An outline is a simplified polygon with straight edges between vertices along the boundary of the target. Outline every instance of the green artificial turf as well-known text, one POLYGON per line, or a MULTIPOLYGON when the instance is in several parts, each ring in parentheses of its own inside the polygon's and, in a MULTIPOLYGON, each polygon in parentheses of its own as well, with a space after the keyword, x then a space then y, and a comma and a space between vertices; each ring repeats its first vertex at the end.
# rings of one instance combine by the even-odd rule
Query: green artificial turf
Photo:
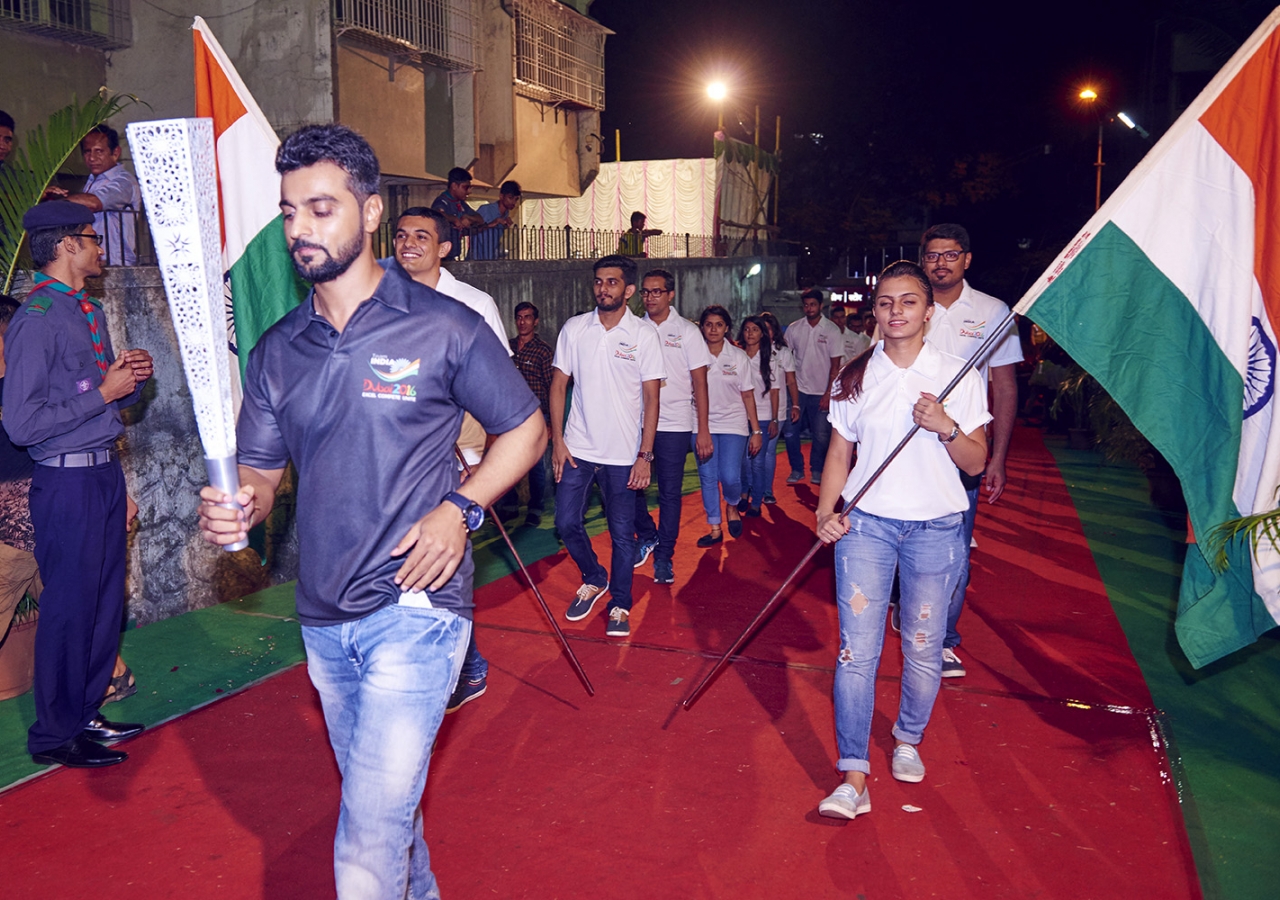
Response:
POLYGON ((1184 546, 1185 517, 1173 503, 1155 503, 1148 479, 1137 467, 1105 464, 1097 453, 1068 450, 1062 441, 1046 438, 1070 491, 1109 597, 1158 708, 1166 712, 1185 819, 1205 898, 1236 900, 1271 900, 1280 894, 1280 634, 1274 629, 1253 645, 1196 671, 1177 646, 1173 627, 1184 546))
MULTIPOLYGON (((238 600, 199 610, 124 632, 121 652, 133 670, 139 690, 132 698, 103 707, 104 715, 115 721, 140 722, 150 727, 253 684, 305 659, 294 603, 294 582, 288 582, 238 600)), ((35 715, 31 692, 0 703, 0 789, 46 769, 33 763, 26 751, 26 732, 35 715)), ((519 571, 495 524, 488 520, 473 537, 476 588, 519 571)), ((550 505, 538 528, 523 526, 523 515, 505 524, 526 566, 562 550, 554 530, 554 506, 550 505)), ((594 537, 607 529, 597 493, 586 513, 587 532, 594 537)), ((698 478, 691 454, 682 487, 685 493, 698 490, 698 478)), ((656 505, 656 487, 649 491, 650 506, 656 505)))

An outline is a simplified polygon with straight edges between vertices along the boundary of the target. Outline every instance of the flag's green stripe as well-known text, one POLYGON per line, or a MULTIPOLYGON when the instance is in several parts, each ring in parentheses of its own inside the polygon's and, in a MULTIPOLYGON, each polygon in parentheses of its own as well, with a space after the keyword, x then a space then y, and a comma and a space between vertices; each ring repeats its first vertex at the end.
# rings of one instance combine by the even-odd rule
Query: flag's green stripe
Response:
MULTIPOLYGON (((1232 497, 1240 443, 1244 383, 1190 302, 1121 229, 1109 222, 1032 306, 1027 314, 1106 389, 1178 473, 1198 540, 1205 541, 1214 525, 1239 514, 1232 497)), ((1252 642, 1258 634, 1275 624, 1254 591, 1247 550, 1239 543, 1232 547, 1232 565, 1225 576, 1215 577, 1196 548, 1191 549, 1185 566, 1177 633, 1187 656, 1197 667, 1252 642)))
POLYGON ((307 285, 296 276, 285 242, 281 215, 277 217, 254 236, 230 271, 232 296, 238 357, 242 377, 251 350, 265 331, 285 314, 299 304, 307 292, 307 285))

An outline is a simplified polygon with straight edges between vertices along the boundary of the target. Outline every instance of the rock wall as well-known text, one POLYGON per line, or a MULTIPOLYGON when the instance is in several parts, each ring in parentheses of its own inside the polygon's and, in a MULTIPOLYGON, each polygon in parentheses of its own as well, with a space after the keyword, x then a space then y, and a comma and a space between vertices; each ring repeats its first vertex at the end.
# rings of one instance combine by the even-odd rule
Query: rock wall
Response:
POLYGON ((127 595, 129 617, 143 624, 236 598, 297 576, 297 549, 292 527, 292 495, 287 486, 274 513, 251 548, 230 554, 206 544, 196 533, 197 493, 207 481, 201 445, 159 270, 153 267, 110 269, 96 292, 103 297, 114 347, 118 350, 137 347, 151 352, 156 371, 139 402, 125 411, 126 432, 120 446, 128 491, 139 507, 139 515, 129 540, 127 595))

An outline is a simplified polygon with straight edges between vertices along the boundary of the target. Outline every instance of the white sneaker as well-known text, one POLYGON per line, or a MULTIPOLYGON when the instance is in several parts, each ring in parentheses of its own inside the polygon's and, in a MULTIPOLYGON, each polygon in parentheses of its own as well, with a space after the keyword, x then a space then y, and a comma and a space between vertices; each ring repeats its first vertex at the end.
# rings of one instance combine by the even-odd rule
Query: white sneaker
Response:
POLYGON ((851 784, 843 783, 835 791, 821 802, 818 809, 820 815, 832 818, 854 819, 858 815, 870 812, 871 808, 869 797, 869 790, 866 786, 860 795, 851 784))
POLYGON ((925 768, 917 750, 912 744, 898 744, 894 750, 891 763, 891 774, 897 780, 905 782, 916 783, 922 781, 925 775, 925 768))
POLYGON ((945 678, 954 677, 962 677, 966 675, 966 670, 956 653, 950 648, 944 648, 942 652, 942 660, 941 677, 945 678))

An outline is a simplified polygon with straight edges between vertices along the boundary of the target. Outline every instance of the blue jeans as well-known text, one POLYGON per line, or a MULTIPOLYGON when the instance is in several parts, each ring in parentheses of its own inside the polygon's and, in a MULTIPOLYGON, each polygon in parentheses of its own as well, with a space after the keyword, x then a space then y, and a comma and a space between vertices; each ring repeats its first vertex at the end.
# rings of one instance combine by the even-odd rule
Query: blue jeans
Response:
POLYGON ((812 440, 810 454, 810 473, 821 476, 830 439, 831 427, 826 410, 819 409, 822 396, 800 393, 800 416, 797 422, 791 422, 788 414, 784 429, 784 438, 792 473, 803 475, 804 463, 801 448, 801 433, 806 430, 810 433, 812 440))
POLYGON ((742 493, 748 495, 750 505, 757 508, 761 506, 763 497, 771 492, 777 459, 777 445, 782 433, 781 429, 772 439, 768 435, 768 422, 762 422, 761 426, 765 433, 763 446, 757 456, 751 457, 744 450, 742 474, 742 493))
POLYGON ((697 465, 704 508, 709 525, 718 525, 722 521, 720 498, 722 488, 725 501, 735 505, 740 501, 741 492, 742 459, 746 451, 748 436, 744 435, 712 433, 711 437, 713 444, 713 454, 707 461, 699 460, 697 465))
POLYGON ((321 699, 329 736, 342 779, 341 805, 335 841, 334 864, 338 898, 357 900, 407 896, 416 900, 436 900, 440 897, 422 834, 421 804, 431 750, 448 699, 458 678, 472 623, 448 610, 391 605, 363 618, 331 626, 302 628, 310 678, 321 699))
POLYGON ((599 464, 576 458, 576 468, 566 463, 556 490, 555 525, 568 552, 579 568, 584 583, 600 587, 609 586, 611 597, 608 607, 630 610, 632 605, 631 591, 635 546, 634 516, 636 507, 635 492, 627 487, 632 466, 599 464), (604 497, 605 514, 612 545, 611 565, 607 572, 599 561, 585 527, 585 512, 593 483, 598 483, 604 497))
POLYGON ((903 668, 898 716, 892 732, 895 738, 913 745, 921 743, 940 685, 945 617, 936 614, 947 606, 958 582, 967 550, 963 542, 963 513, 956 513, 927 521, 906 521, 878 517, 853 509, 849 515, 850 530, 835 546, 836 592, 841 638, 834 684, 834 707, 840 770, 869 773, 868 748, 875 701, 875 679, 885 636, 885 617, 896 568, 900 573, 903 668))
POLYGON ((652 466, 653 480, 657 482, 659 522, 656 528, 648 508, 647 491, 636 491, 634 527, 637 541, 642 543, 657 540, 654 555, 655 560, 672 560, 679 531, 683 479, 686 460, 693 442, 693 434, 689 432, 669 432, 657 431, 653 448, 654 458, 652 466))
POLYGON ((976 514, 980 492, 980 485, 968 491, 969 507, 965 513, 963 526, 964 558, 961 574, 951 598, 948 610, 946 636, 944 642, 944 648, 953 648, 961 644, 961 637, 957 630, 957 624, 963 609, 969 578, 969 560, 970 546, 974 530, 976 514))
MULTIPOLYGON (((531 468, 527 474, 529 482, 529 495, 528 512, 541 515, 545 510, 545 500, 548 477, 547 472, 550 451, 548 450, 531 468)), ((519 495, 514 485, 501 500, 498 505, 506 507, 519 507, 519 495)))

